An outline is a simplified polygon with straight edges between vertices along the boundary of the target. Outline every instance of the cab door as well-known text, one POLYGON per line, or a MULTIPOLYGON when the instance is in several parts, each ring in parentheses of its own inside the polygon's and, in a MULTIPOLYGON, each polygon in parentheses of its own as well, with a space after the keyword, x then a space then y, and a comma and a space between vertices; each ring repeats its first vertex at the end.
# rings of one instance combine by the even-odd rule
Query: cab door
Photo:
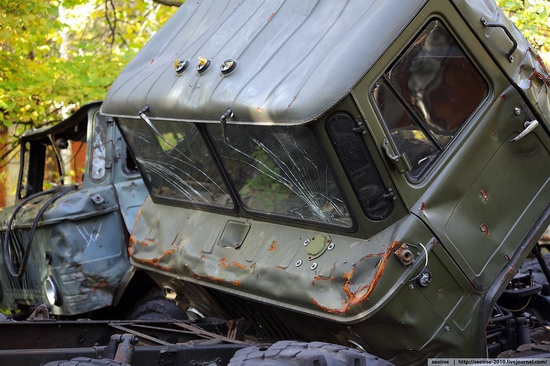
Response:
POLYGON ((546 210, 550 197, 550 152, 550 140, 543 126, 534 126, 536 114, 524 100, 521 94, 502 71, 455 8, 449 3, 430 1, 354 91, 355 96, 362 109, 372 134, 376 139, 398 191, 410 210, 426 223, 477 290, 487 290, 503 269, 527 246, 547 215, 546 210), (517 138, 528 127, 524 137, 517 138))

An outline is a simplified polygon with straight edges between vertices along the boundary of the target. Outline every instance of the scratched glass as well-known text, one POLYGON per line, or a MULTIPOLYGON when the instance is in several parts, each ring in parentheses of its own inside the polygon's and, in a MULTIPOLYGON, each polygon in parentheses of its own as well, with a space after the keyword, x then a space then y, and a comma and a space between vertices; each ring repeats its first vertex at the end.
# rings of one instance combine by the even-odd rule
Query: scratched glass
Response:
POLYGON ((119 119, 120 125, 135 156, 137 162, 141 169, 144 180, 148 186, 153 199, 158 198, 162 200, 177 201, 202 205, 211 205, 229 208, 233 208, 233 202, 223 181, 210 152, 195 125, 188 123, 168 121, 153 121, 153 127, 142 120, 135 120, 119 119))
POLYGON ((207 130, 225 169, 243 204, 248 210, 273 215, 279 215, 292 218, 349 227, 353 224, 335 179, 318 143, 310 130, 304 126, 257 126, 227 125, 224 137, 220 125, 207 125, 207 130))

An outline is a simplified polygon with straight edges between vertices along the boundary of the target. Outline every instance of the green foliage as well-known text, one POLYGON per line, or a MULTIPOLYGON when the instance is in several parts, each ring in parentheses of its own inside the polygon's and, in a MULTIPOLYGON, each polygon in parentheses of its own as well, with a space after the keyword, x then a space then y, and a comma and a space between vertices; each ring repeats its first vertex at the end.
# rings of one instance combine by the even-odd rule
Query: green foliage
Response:
POLYGON ((15 135, 29 128, 58 122, 82 104, 102 99, 109 87, 123 67, 173 13, 178 8, 163 6, 150 0, 47 0, 39 1, 17 0, 0 0, 0 125, 15 126, 15 135))
POLYGON ((550 1, 546 0, 497 0, 498 5, 507 13, 510 18, 522 32, 533 46, 540 52, 544 54, 550 53, 550 1))

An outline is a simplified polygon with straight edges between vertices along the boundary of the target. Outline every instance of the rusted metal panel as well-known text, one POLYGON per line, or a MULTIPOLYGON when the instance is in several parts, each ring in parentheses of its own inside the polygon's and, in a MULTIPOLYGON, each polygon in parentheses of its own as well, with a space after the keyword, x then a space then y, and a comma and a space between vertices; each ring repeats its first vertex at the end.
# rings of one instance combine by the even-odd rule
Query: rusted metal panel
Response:
POLYGON ((377 291, 381 284, 386 288, 400 286, 407 276, 412 277, 420 270, 423 262, 419 261, 410 266, 404 266, 394 253, 398 245, 407 242, 413 243, 422 242, 428 244, 432 237, 421 223, 414 238, 400 236, 400 229, 420 224, 415 217, 411 217, 390 230, 384 231, 369 240, 362 240, 333 234, 329 237, 335 245, 316 258, 308 259, 306 241, 322 233, 314 231, 246 220, 251 229, 242 245, 236 248, 230 248, 219 245, 226 221, 233 219, 227 216, 180 208, 162 207, 162 220, 158 220, 158 206, 147 198, 134 228, 129 250, 132 262, 138 267, 155 271, 162 271, 165 275, 201 284, 252 299, 259 297, 272 304, 302 312, 313 312, 317 316, 338 321, 356 321, 367 317, 391 297, 391 292, 377 291), (203 250, 206 243, 213 249, 208 253, 203 250))

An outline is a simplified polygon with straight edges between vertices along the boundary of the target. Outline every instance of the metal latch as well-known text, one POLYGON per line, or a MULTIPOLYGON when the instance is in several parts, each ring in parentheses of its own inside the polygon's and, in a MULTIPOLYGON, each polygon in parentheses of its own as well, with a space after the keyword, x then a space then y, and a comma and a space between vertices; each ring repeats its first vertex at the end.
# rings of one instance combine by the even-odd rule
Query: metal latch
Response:
POLYGON ((534 121, 526 121, 524 124, 524 130, 518 135, 513 139, 509 142, 515 142, 523 138, 524 137, 536 128, 539 124, 537 120, 532 120, 534 121))
POLYGON ((412 170, 412 166, 408 158, 405 153, 400 154, 402 155, 394 154, 390 149, 390 144, 387 138, 384 138, 382 146, 384 150, 385 150, 386 154, 392 161, 398 170, 401 175, 408 171, 412 170))

